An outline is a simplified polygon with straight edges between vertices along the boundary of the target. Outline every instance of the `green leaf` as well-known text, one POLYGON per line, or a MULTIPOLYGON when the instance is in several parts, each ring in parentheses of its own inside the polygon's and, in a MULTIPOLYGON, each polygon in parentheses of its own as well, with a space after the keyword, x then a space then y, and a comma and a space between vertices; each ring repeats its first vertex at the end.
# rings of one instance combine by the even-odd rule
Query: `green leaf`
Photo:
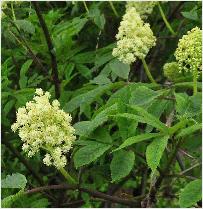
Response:
POLYGON ((34 201, 33 200, 31 204, 29 204, 33 207, 31 208, 48 208, 49 204, 49 202, 47 198, 42 198, 38 199, 34 201))
POLYGON ((130 86, 124 86, 113 94, 111 96, 107 102, 108 105, 111 105, 115 103, 116 102, 121 103, 128 104, 129 99, 130 95, 130 86))
POLYGON ((100 143, 98 142, 93 142, 93 141, 88 144, 88 145, 83 147, 76 151, 75 155, 74 156, 74 163, 76 168, 89 164, 94 161, 102 155, 104 154, 104 152, 108 150, 111 146, 112 145, 100 143))
POLYGON ((64 106, 64 110, 68 112, 72 112, 73 111, 79 107, 81 106, 79 105, 86 104, 90 104, 95 101, 96 101, 97 97, 101 96, 103 93, 109 89, 109 86, 107 85, 103 86, 100 86, 83 94, 77 96, 72 99, 64 106))
POLYGON ((14 203, 12 206, 12 208, 48 208, 48 207, 50 204, 48 200, 49 199, 44 198, 43 195, 44 194, 36 193, 36 194, 28 195, 24 194, 26 195, 22 196, 22 198, 18 198, 14 203))
POLYGON ((99 128, 94 131, 89 137, 91 139, 95 139, 99 142, 110 144, 112 143, 112 139, 109 133, 109 132, 105 126, 103 128, 99 128))
POLYGON ((186 113, 188 117, 192 117, 194 116, 201 115, 202 111, 202 92, 198 92, 197 94, 190 97, 189 98, 189 105, 187 111, 187 113, 186 113))
MULTIPOLYGON (((91 69, 94 71, 96 70, 101 66, 105 64, 111 60, 115 58, 113 57, 112 53, 112 49, 115 47, 115 43, 111 44, 110 44, 102 48, 97 49, 97 50, 94 62, 95 66, 91 69)), ((108 63, 101 72, 103 75, 102 71, 107 67, 108 68, 108 63)), ((106 74, 106 73, 107 72, 103 73, 106 74)), ((109 71, 108 69, 106 70, 109 71)))
POLYGON ((175 93, 176 101, 176 111, 181 115, 183 115, 187 109, 189 101, 189 98, 187 94, 185 93, 175 93))
POLYGON ((91 72, 89 68, 82 64, 78 64, 77 63, 76 68, 82 76, 86 78, 87 79, 91 79, 91 72))
POLYGON ((188 118, 190 118, 201 114, 202 97, 202 93, 200 92, 196 93, 198 94, 189 97, 186 93, 177 93, 175 94, 176 100, 176 110, 179 115, 188 118))
POLYGON ((37 87, 37 85, 39 85, 42 81, 46 79, 44 76, 40 75, 39 75, 36 73, 34 74, 29 78, 27 82, 27 86, 32 87, 37 87))
POLYGON ((166 147, 168 142, 169 137, 168 135, 166 136, 158 137, 153 140, 147 147, 146 152, 146 160, 148 165, 152 170, 153 173, 159 165, 162 155, 166 147))
MULTIPOLYGON (((124 118, 120 117, 116 119, 116 124, 117 122, 119 130, 119 134, 125 141, 125 139, 133 136, 136 135, 138 123, 136 120, 134 120, 126 118, 124 118)), ((119 112, 121 112, 122 111, 120 107, 121 106, 123 105, 121 104, 119 104, 119 112)))
POLYGON ((130 70, 130 66, 126 64, 125 64, 120 61, 116 59, 115 59, 109 64, 111 69, 113 73, 119 77, 124 79, 128 79, 128 77, 130 70))
POLYGON ((168 127, 158 119, 154 116, 146 111, 144 108, 134 105, 130 105, 131 108, 137 111, 137 114, 143 117, 146 122, 147 120, 147 124, 152 125, 152 126, 157 128, 159 130, 166 133, 168 132, 168 127))
POLYGON ((1 207, 4 208, 12 208, 13 203, 17 201, 18 199, 22 198, 25 194, 24 190, 20 190, 19 192, 13 195, 11 195, 5 198, 1 201, 1 207))
POLYGON ((26 20, 16 20, 15 22, 19 29, 24 30, 22 31, 32 34, 36 33, 35 32, 35 26, 30 22, 26 20))
POLYGON ((31 100, 33 97, 35 90, 36 89, 30 88, 22 88, 24 89, 17 90, 13 92, 13 96, 16 98, 17 102, 15 106, 17 107, 15 108, 18 108, 25 105, 27 101, 31 100))
POLYGON ((131 97, 129 103, 129 104, 143 106, 149 104, 151 104, 152 101, 163 94, 163 93, 167 92, 165 90, 163 91, 164 90, 156 91, 152 90, 144 86, 141 86, 137 88, 132 92, 131 97))
POLYGON ((190 135, 195 132, 202 129, 202 124, 197 124, 193 125, 184 129, 183 128, 177 136, 177 138, 184 137, 190 135))
POLYGON ((11 110, 15 104, 16 101, 12 99, 13 100, 8 101, 5 105, 3 109, 3 114, 7 115, 11 110))
MULTIPOLYGON (((112 117, 123 117, 125 118, 134 120, 141 123, 145 123, 150 125, 156 128, 161 131, 165 132, 167 127, 164 127, 164 130, 162 126, 160 128, 160 126, 156 121, 159 119, 155 119, 157 120, 155 121, 154 121, 150 118, 145 117, 145 118, 141 116, 129 113, 120 113, 122 114, 117 114, 112 117)), ((153 117, 155 118, 154 115, 153 117)))
POLYGON ((148 134, 143 134, 131 137, 125 140, 117 149, 113 150, 113 152, 124 148, 129 146, 133 144, 141 142, 155 137, 158 137, 162 134, 158 133, 146 133, 148 134))
POLYGON ((201 200, 202 196, 202 181, 198 179, 199 180, 195 180, 187 184, 183 190, 181 191, 179 199, 179 203, 181 208, 184 208, 194 206, 194 204, 200 200, 201 200))
POLYGON ((104 27, 106 20, 105 22, 105 18, 104 14, 100 14, 100 15, 95 17, 94 20, 95 23, 101 30, 105 28, 104 27))
POLYGON ((91 121, 80 121, 82 122, 75 123, 73 127, 75 128, 76 134, 77 135, 84 136, 88 136, 91 131, 93 131, 93 126, 92 128, 91 124, 92 126, 91 121))
POLYGON ((92 4, 89 11, 88 15, 92 20, 93 18, 94 23, 102 30, 104 28, 105 22, 105 18, 103 14, 102 15, 98 7, 98 4, 92 4))
POLYGON ((20 72, 20 77, 19 84, 21 89, 25 88, 27 84, 27 78, 26 74, 30 67, 33 61, 34 60, 27 60, 22 66, 20 72))
POLYGON ((19 188, 24 189, 26 185, 27 181, 25 176, 19 173, 15 173, 11 175, 7 175, 5 179, 2 179, 1 183, 1 187, 4 188, 19 188))
POLYGON ((101 125, 108 120, 108 116, 111 114, 116 112, 117 110, 117 104, 115 104, 111 106, 98 113, 95 118, 90 121, 82 121, 75 124, 74 123, 74 127, 76 130, 76 134, 82 136, 87 136, 99 126, 101 125))
POLYGON ((92 83, 100 85, 103 85, 111 83, 110 79, 108 78, 106 77, 108 76, 103 75, 99 75, 96 77, 91 81, 89 82, 92 83))
MULTIPOLYGON (((129 85, 126 86, 120 89, 113 94, 111 96, 107 102, 107 105, 118 103, 118 112, 121 113, 132 112, 132 110, 126 105, 127 103, 128 105, 131 94, 131 92, 138 86, 129 84, 129 85)), ((132 119, 119 117, 120 118, 116 118, 116 122, 118 126, 120 135, 125 141, 125 139, 135 135, 136 133, 138 123, 135 119, 134 122, 132 119)))
MULTIPOLYGON (((172 101, 162 100, 157 100, 153 102, 152 102, 151 106, 147 109, 147 111, 158 119, 160 118, 163 113, 167 108, 167 106, 171 104, 172 106, 173 104, 173 102, 172 101)), ((153 129, 153 127, 149 125, 148 124, 145 130, 146 133, 148 133, 152 131, 153 129)))
POLYGON ((94 63, 95 57, 95 51, 89 51, 91 52, 86 52, 80 53, 74 56, 71 60, 75 62, 77 64, 83 64, 94 63))
POLYGON ((58 36, 65 32, 66 33, 70 36, 69 37, 73 36, 79 33, 80 31, 84 26, 88 20, 89 19, 85 18, 76 17, 72 19, 73 20, 63 22, 59 24, 58 24, 54 27, 53 36, 58 36))
POLYGON ((111 89, 115 87, 115 88, 119 86, 121 84, 119 81, 118 83, 114 83, 101 86, 98 86, 98 87, 83 94, 77 96, 72 99, 64 106, 64 110, 68 112, 72 112, 73 111, 79 107, 83 104, 90 104, 95 101, 96 101, 98 97, 99 97, 106 92, 111 89))
POLYGON ((198 21, 199 19, 197 12, 198 11, 192 10, 188 12, 181 12, 181 13, 183 16, 184 17, 191 20, 198 21))
POLYGON ((66 80, 69 80, 73 71, 75 67, 75 64, 73 63, 68 63, 65 67, 65 76, 66 80))
POLYGON ((122 178, 128 175, 133 168, 135 160, 135 156, 133 151, 129 151, 121 150, 113 154, 113 158, 110 165, 111 173, 112 182, 114 182, 121 179, 122 178))

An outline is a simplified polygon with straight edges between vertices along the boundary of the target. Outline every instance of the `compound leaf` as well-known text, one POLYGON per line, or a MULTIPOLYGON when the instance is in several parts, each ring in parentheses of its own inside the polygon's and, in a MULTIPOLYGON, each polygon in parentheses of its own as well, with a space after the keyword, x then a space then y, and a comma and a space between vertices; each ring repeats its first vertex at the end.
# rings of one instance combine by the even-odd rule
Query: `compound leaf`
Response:
POLYGON ((27 181, 25 176, 19 173, 15 173, 11 175, 7 175, 5 179, 2 179, 1 183, 1 187, 4 188, 17 188, 24 189, 26 185, 27 181))
POLYGON ((133 151, 129 151, 121 150, 119 151, 114 153, 113 158, 110 165, 111 171, 112 182, 114 182, 121 179, 122 178, 128 175, 132 169, 134 164, 135 158, 134 152, 133 151))
POLYGON ((169 137, 167 134, 166 136, 158 137, 153 140, 147 147, 146 152, 146 160, 148 165, 152 170, 154 172, 158 166, 160 162, 162 155, 167 145, 167 144, 169 137))
POLYGON ((198 179, 199 180, 195 180, 187 184, 183 190, 181 191, 179 199, 179 203, 181 208, 190 207, 194 205, 194 204, 200 200, 201 200, 202 194, 202 181, 198 179))
POLYGON ((99 142, 91 141, 89 144, 83 147, 76 151, 75 155, 74 156, 74 163, 76 168, 89 164, 94 161, 102 155, 104 154, 104 152, 108 150, 111 146, 112 145, 100 143, 99 142))

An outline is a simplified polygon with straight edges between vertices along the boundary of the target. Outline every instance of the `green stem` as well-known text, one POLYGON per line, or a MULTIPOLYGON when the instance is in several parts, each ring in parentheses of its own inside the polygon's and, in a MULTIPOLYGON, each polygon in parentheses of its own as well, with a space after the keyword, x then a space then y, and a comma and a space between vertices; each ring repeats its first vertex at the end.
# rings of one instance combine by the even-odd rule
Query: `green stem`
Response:
POLYGON ((88 14, 89 12, 89 10, 87 6, 85 1, 83 1, 84 6, 87 12, 88 14))
POLYGON ((193 75, 193 95, 196 95, 197 93, 197 75, 193 75))
POLYGON ((110 0, 109 3, 116 17, 120 17, 119 16, 112 2, 110 0))
POLYGON ((77 184, 76 180, 62 167, 62 168, 59 169, 59 170, 61 173, 69 183, 73 184, 77 184))
POLYGON ((146 73, 149 80, 154 84, 156 84, 156 82, 153 78, 148 67, 146 62, 144 58, 142 59, 141 59, 145 70, 145 74, 146 73))
POLYGON ((13 6, 13 2, 11 2, 11 9, 14 22, 15 20, 16 22, 16 18, 13 6))
POLYGON ((158 3, 159 10, 163 20, 166 25, 166 26, 172 34, 173 35, 175 35, 176 34, 172 28, 170 24, 167 20, 162 8, 159 2, 158 3))
MULTIPOLYGON (((194 88, 194 82, 183 82, 181 83, 176 83, 175 82, 174 87, 181 88, 190 88, 190 89, 194 88)), ((197 82, 197 90, 198 88, 201 92, 202 86, 201 82, 197 82)))
MULTIPOLYGON (((72 184, 77 184, 77 182, 66 170, 62 167, 58 168, 58 169, 68 182, 72 184)), ((46 147, 42 146, 41 148, 48 152, 52 157, 53 155, 53 153, 51 148, 47 146, 46 147)))
POLYGON ((185 127, 188 122, 188 120, 186 119, 182 119, 182 120, 173 126, 169 128, 169 134, 172 135, 178 131, 180 129, 185 127))

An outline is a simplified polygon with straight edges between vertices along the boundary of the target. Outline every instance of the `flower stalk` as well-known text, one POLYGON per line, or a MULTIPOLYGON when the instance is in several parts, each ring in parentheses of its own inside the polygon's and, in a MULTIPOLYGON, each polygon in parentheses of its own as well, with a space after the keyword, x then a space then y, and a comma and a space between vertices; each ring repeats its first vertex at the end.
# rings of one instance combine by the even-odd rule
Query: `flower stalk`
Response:
POLYGON ((197 76, 193 75, 193 95, 196 95, 197 93, 197 76))
POLYGON ((172 35, 176 35, 176 34, 172 28, 165 15, 161 6, 159 2, 158 3, 158 7, 163 20, 166 26, 172 34, 172 35))
POLYGON ((116 17, 120 17, 119 16, 112 2, 110 0, 109 3, 116 17))
POLYGON ((87 6, 85 1, 83 1, 84 6, 87 13, 89 13, 89 10, 87 6))
POLYGON ((16 20, 16 18, 13 5, 13 2, 11 2, 11 8, 13 19, 14 23, 16 20))
POLYGON ((68 182, 69 183, 76 185, 77 183, 77 182, 66 170, 62 167, 60 168, 59 169, 59 170, 61 173, 65 178, 68 182))
POLYGON ((149 80, 154 84, 156 84, 156 82, 152 76, 147 64, 144 58, 142 60, 141 58, 145 72, 149 80))

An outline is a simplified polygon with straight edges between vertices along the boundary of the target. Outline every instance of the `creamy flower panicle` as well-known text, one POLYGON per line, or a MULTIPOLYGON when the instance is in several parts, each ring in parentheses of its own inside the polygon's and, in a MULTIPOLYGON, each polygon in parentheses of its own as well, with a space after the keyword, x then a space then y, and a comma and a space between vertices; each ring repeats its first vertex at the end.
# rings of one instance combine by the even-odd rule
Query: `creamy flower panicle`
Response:
POLYGON ((113 56, 117 57, 118 59, 124 63, 129 64, 135 62, 137 58, 142 59, 144 59, 148 53, 151 47, 155 46, 156 38, 153 34, 149 24, 148 23, 144 23, 136 9, 132 7, 127 10, 125 15, 123 17, 122 21, 121 21, 118 34, 116 36, 117 42, 117 46, 113 50, 113 56))
POLYGON ((136 9, 136 10, 144 21, 144 19, 148 19, 147 18, 152 12, 157 3, 158 2, 152 1, 129 1, 131 2, 127 2, 126 6, 126 10, 128 10, 132 8, 132 7, 136 9))
POLYGON ((202 30, 200 30, 197 26, 190 31, 187 32, 187 35, 185 35, 179 40, 178 47, 175 52, 175 56, 178 63, 179 71, 182 72, 191 72, 193 75, 198 77, 200 72, 201 69, 202 71, 202 30))
POLYGON ((47 153, 42 161, 48 166, 52 165, 59 169, 65 166, 67 162, 65 155, 71 148, 73 143, 76 137, 74 136, 75 130, 70 123, 72 119, 71 116, 59 108, 60 104, 58 100, 54 100, 51 104, 49 100, 51 96, 49 92, 44 93, 42 89, 36 89, 36 94, 32 101, 27 102, 25 107, 19 108, 17 112, 17 121, 10 127, 15 133, 18 129, 18 133, 21 139, 24 143, 22 147, 23 151, 27 153, 28 157, 31 157, 41 150, 43 150, 47 153))

